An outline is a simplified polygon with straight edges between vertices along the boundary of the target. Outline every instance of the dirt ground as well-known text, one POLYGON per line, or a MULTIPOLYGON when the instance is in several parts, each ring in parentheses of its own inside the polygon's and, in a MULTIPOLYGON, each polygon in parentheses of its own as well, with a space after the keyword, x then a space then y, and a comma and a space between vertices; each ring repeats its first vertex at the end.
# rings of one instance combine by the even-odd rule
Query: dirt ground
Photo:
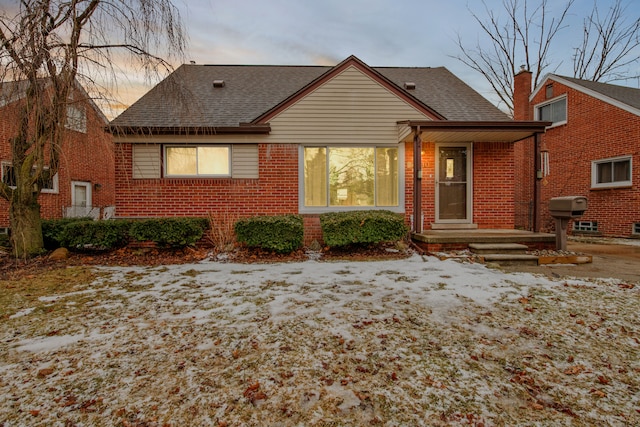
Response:
POLYGON ((539 273, 556 278, 565 276, 587 278, 616 278, 621 280, 640 284, 640 245, 617 244, 606 242, 592 242, 570 241, 567 246, 568 251, 590 255, 593 259, 592 263, 582 264, 554 264, 535 266, 505 266, 501 268, 505 271, 539 273))

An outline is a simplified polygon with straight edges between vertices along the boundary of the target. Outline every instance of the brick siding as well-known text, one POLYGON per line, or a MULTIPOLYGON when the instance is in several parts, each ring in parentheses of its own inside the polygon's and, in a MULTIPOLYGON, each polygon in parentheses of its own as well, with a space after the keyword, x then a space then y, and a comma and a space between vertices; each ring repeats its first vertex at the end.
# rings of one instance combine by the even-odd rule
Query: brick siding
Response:
MULTIPOLYGON (((87 132, 83 133, 67 130, 63 142, 58 175, 58 193, 41 193, 39 200, 41 207, 41 217, 46 219, 61 218, 65 207, 71 206, 71 181, 83 181, 92 183, 92 205, 98 207, 115 206, 115 190, 113 141, 111 135, 104 132, 105 123, 95 110, 88 106, 86 110, 87 114, 87 132)), ((17 134, 17 109, 20 103, 19 101, 3 107, 0 117, 0 159, 7 162, 11 162, 10 138, 17 134)), ((9 227, 9 204, 5 199, 0 199, 0 227, 9 227)))
MULTIPOLYGON (((582 92, 552 80, 553 88, 553 98, 567 93, 567 123, 550 128, 541 139, 541 148, 548 150, 550 175, 540 180, 540 219, 541 231, 552 231, 555 224, 548 211, 549 199, 562 196, 578 195, 588 197, 588 209, 579 220, 598 222, 598 234, 614 237, 630 237, 633 223, 640 222, 640 117, 582 92), (591 171, 592 161, 601 159, 632 155, 632 187, 625 188, 591 189, 591 171)), ((521 203, 531 199, 528 190, 533 187, 534 168, 529 160, 533 154, 533 143, 529 141, 522 144, 517 156, 526 176, 518 179, 523 185, 519 187, 517 200, 521 203)), ((541 89, 531 103, 531 110, 535 105, 545 101, 545 90, 541 89)))

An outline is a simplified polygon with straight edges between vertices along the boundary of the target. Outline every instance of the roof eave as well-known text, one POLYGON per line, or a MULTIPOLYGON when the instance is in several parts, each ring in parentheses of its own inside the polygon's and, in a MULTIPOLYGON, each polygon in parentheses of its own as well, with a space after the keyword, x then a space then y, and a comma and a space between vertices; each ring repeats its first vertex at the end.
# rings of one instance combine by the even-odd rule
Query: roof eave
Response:
POLYGON ((197 126, 179 127, 171 126, 167 127, 151 126, 147 127, 139 126, 122 126, 112 125, 108 127, 108 130, 115 135, 132 135, 147 136, 170 135, 188 136, 199 135, 219 135, 248 134, 252 135, 259 134, 269 134, 271 130, 270 124, 253 125, 245 124, 241 124, 238 126, 197 126))

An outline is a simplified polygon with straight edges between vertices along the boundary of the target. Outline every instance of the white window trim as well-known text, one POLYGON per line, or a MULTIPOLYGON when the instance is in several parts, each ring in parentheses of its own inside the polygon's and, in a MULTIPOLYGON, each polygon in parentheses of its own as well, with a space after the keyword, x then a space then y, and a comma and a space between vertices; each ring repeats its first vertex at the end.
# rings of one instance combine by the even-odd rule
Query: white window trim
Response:
POLYGON ((92 208, 92 186, 90 182, 80 181, 71 181, 71 205, 76 208, 75 194, 74 187, 79 186, 84 186, 87 190, 86 194, 87 206, 84 208, 92 208))
POLYGON ((592 161, 591 166, 591 187, 595 189, 600 188, 607 188, 628 187, 632 185, 633 173, 633 163, 632 156, 622 156, 596 160, 592 161), (620 161, 625 161, 627 160, 629 161, 630 173, 630 179, 626 181, 622 181, 603 183, 597 183, 597 165, 603 163, 610 163, 620 161))
MULTIPOLYGON (((535 115, 535 119, 539 121, 541 120, 540 115, 540 109, 545 106, 552 104, 559 101, 564 98, 564 99, 568 99, 566 94, 561 95, 556 97, 545 101, 534 106, 535 115)), ((567 123, 568 115, 568 100, 565 103, 565 120, 554 122, 548 128, 552 128, 558 126, 563 125, 567 123)))
POLYGON ((81 133, 87 133, 87 118, 86 107, 82 105, 67 105, 67 115, 65 124, 65 128, 69 130, 75 131, 81 133), (77 116, 74 115, 77 113, 77 116))
MULTIPOLYGON (((52 179, 53 189, 47 189, 45 188, 41 189, 41 193, 54 194, 59 194, 59 178, 58 180, 59 175, 57 172, 52 179)), ((1 169, 0 173, 2 174, 0 178, 1 178, 4 183, 4 172, 5 166, 12 166, 12 162, 6 161, 1 161, 1 169)), ((15 190, 16 186, 9 186, 15 190)), ((45 169, 49 169, 46 166, 45 169)))
POLYGON ((162 149, 163 161, 163 177, 168 179, 175 178, 231 178, 233 173, 232 168, 232 145, 228 144, 190 144, 186 145, 174 144, 164 144, 162 149), (166 152, 168 148, 175 148, 173 147, 184 148, 196 148, 196 152, 198 147, 224 147, 228 148, 228 156, 229 174, 211 174, 179 175, 172 175, 168 174, 167 169, 168 165, 166 152))
POLYGON ((304 214, 318 214, 332 212, 367 210, 387 210, 392 212, 401 213, 405 213, 405 148, 404 144, 339 144, 299 144, 299 150, 298 187, 299 213, 304 214), (350 148, 383 148, 387 147, 394 148, 398 148, 398 206, 341 206, 311 207, 304 205, 305 196, 304 191, 304 149, 307 147, 327 147, 350 148))

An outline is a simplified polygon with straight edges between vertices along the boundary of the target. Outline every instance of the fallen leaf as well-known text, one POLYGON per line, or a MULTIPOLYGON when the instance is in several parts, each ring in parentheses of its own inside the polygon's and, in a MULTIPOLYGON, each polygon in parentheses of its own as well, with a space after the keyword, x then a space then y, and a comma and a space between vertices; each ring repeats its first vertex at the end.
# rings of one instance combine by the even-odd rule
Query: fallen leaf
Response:
POLYGON ((584 365, 579 365, 581 364, 567 368, 564 372, 565 374, 570 375, 576 375, 581 373, 586 369, 584 365))
POLYGON ((39 370, 37 375, 39 378, 43 378, 47 376, 52 374, 55 371, 51 368, 44 368, 39 370))

